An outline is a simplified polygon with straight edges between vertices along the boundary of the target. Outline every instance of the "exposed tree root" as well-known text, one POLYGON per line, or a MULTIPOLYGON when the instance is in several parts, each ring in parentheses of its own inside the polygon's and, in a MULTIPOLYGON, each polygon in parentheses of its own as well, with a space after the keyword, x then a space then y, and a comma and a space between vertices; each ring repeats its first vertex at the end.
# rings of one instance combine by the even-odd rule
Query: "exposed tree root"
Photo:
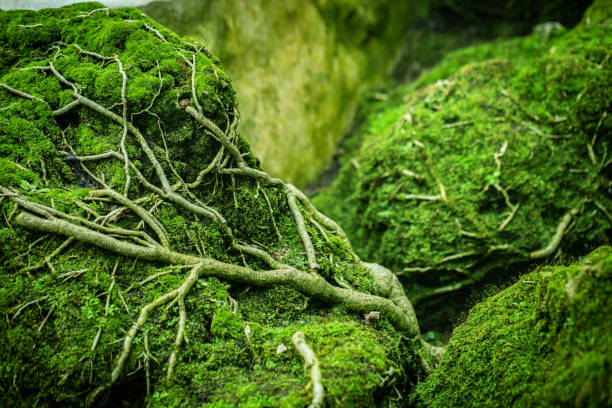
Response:
POLYGON ((4 83, 0 83, 0 86, 8 91, 25 98, 33 100, 36 100, 40 102, 46 103, 45 101, 40 98, 36 96, 34 96, 19 90, 11 87, 8 85, 4 83))
POLYGON ((324 401, 324 388, 322 384, 322 375, 319 366, 319 362, 315 354, 305 341, 305 335, 299 331, 292 336, 292 342, 304 360, 306 369, 310 368, 310 372, 311 384, 313 392, 313 396, 309 408, 319 408, 323 407, 324 401))
POLYGON ((400 194, 396 197, 401 200, 416 200, 431 201, 435 201, 442 200, 442 196, 440 195, 429 195, 409 194, 400 194))
POLYGON ((22 211, 16 218, 16 223, 22 227, 37 231, 72 237, 77 240, 124 256, 147 261, 155 261, 178 265, 201 264, 203 276, 215 276, 219 278, 258 286, 289 285, 310 296, 334 303, 341 303, 351 310, 358 312, 381 311, 392 323, 396 328, 411 338, 418 336, 419 331, 415 315, 406 313, 407 308, 403 309, 388 298, 362 293, 333 286, 317 274, 307 273, 291 267, 262 271, 223 262, 214 259, 197 257, 192 255, 175 252, 158 247, 152 248, 121 241, 102 233, 58 219, 50 220, 22 211))
POLYGON ((54 257, 60 254, 73 240, 72 238, 69 238, 66 240, 52 252, 44 258, 44 260, 38 264, 27 267, 21 270, 21 272, 28 272, 36 270, 41 268, 46 265, 53 274, 56 271, 51 262, 54 257))
POLYGON ((46 294, 45 296, 43 296, 28 302, 18 307, 12 317, 12 319, 16 319, 21 313, 25 309, 30 306, 46 300, 49 298, 46 294))
POLYGON ((125 196, 118 193, 112 190, 106 189, 108 190, 95 190, 90 193, 92 197, 108 196, 119 202, 136 213, 156 234, 160 240, 161 246, 168 249, 169 245, 166 231, 163 226, 150 215, 149 212, 125 196))
MULTIPOLYGON (((407 267, 398 273, 399 275, 423 273, 443 269, 439 265, 465 258, 474 258, 474 263, 468 266, 468 268, 485 259, 495 251, 516 251, 517 249, 508 244, 491 245, 486 251, 470 251, 449 255, 442 259, 435 266, 417 266, 407 267)), ((553 254, 559 246, 572 221, 573 217, 583 210, 584 206, 589 200, 584 198, 580 207, 569 210, 559 221, 556 231, 547 245, 540 249, 532 251, 527 255, 531 259, 545 258, 553 254)), ((493 235, 502 232, 514 218, 520 207, 520 203, 513 203, 507 190, 499 182, 486 185, 483 191, 487 191, 491 186, 503 196, 504 201, 510 212, 495 231, 490 231, 483 233, 493 235)), ((424 299, 457 291, 474 284, 479 281, 479 277, 469 277, 463 280, 438 287, 421 294, 412 301, 419 302, 424 299)), ((495 174, 499 176, 502 170, 502 163, 501 158, 506 154, 509 142, 505 141, 499 150, 492 155, 496 166, 495 174)), ((436 196, 425 196, 405 194, 397 197, 401 199, 442 200, 441 194, 436 196)), ((455 219, 455 223, 460 229, 459 234, 473 239, 482 238, 481 234, 463 230, 460 222, 455 219)), ((612 219, 612 215, 596 200, 593 204, 607 217, 612 219)), ((465 270, 456 268, 451 269, 462 274, 466 274, 465 270)), ((513 98, 508 93, 504 95, 513 98)))
MULTIPOLYGON (((105 384, 101 385, 96 388, 89 394, 87 400, 90 405, 100 393, 112 386, 115 381, 119 378, 131 350, 132 344, 137 333, 145 323, 149 315, 155 308, 168 302, 176 298, 184 297, 185 295, 197 280, 202 269, 202 265, 196 265, 180 287, 161 296, 144 306, 141 310, 137 321, 133 323, 125 338, 124 338, 122 351, 119 356, 111 373, 110 380, 105 384)), ((176 355, 173 350, 169 364, 168 372, 170 375, 176 362, 176 355)), ((184 329, 183 325, 180 338, 181 342, 184 329)))
POLYGON ((314 248, 311 241, 306 228, 302 214, 298 207, 296 202, 295 197, 292 193, 288 193, 288 203, 296 221, 297 226, 299 234, 306 249, 306 251, 309 262, 310 269, 318 269, 319 267, 317 263, 314 248))
POLYGON ((565 233, 565 231, 574 216, 578 214, 580 210, 579 208, 574 208, 565 214, 560 221, 557 227, 557 229, 550 242, 547 246, 539 250, 534 251, 530 253, 530 258, 534 259, 547 257, 553 253, 558 247, 565 233))

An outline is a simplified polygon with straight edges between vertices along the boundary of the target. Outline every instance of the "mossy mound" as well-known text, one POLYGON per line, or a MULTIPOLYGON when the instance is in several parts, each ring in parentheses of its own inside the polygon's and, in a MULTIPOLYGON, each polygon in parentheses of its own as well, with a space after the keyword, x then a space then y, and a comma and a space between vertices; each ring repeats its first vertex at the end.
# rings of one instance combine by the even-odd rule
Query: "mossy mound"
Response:
POLYGON ((576 407, 602 407, 612 405, 612 247, 601 247, 576 264, 565 266, 547 266, 521 277, 517 283, 479 304, 471 310, 467 321, 455 329, 440 366, 427 380, 419 384, 415 393, 418 407, 497 407, 501 406, 576 407))
POLYGON ((299 330, 320 361, 327 406, 395 405, 396 389, 405 394, 423 373, 422 345, 416 328, 384 310, 395 310, 397 304, 381 297, 373 274, 357 260, 342 232, 315 210, 300 192, 263 172, 236 128, 238 120, 232 87, 218 60, 201 45, 182 39, 134 9, 109 10, 90 2, 57 9, 0 13, 0 309, 5 317, 0 324, 0 406, 111 406, 126 405, 173 406, 298 406, 308 404, 314 393, 306 387, 310 377, 290 338, 299 330), (377 301, 383 308, 379 318, 364 320, 363 314, 373 310, 377 301))
MULTIPOLYGON (((392 95, 383 110, 373 113, 349 143, 340 175, 333 185, 315 198, 316 204, 341 223, 355 244, 358 253, 393 269, 404 281, 411 300, 420 302, 421 319, 436 319, 431 310, 440 310, 444 326, 456 305, 445 298, 490 276, 506 276, 517 271, 518 265, 551 256, 586 253, 596 245, 609 242, 612 231, 612 163, 610 159, 612 120, 609 113, 611 105, 612 63, 609 57, 612 29, 609 8, 596 1, 579 25, 569 32, 555 25, 543 26, 527 37, 468 48, 450 54, 433 70, 392 95), (441 309, 425 309, 424 305, 443 300, 441 309)), ((466 291, 455 297, 457 304, 465 304, 466 291)))

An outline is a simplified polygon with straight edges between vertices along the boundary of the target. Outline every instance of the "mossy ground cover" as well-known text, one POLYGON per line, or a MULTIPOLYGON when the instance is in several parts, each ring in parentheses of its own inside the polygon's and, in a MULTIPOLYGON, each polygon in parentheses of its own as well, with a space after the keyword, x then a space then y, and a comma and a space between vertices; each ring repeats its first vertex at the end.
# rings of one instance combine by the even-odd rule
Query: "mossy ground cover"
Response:
POLYGON ((609 242, 612 225, 610 138, 612 120, 609 115, 612 68, 610 60, 611 34, 609 2, 595 2, 578 26, 569 31, 549 24, 530 36, 471 47, 449 54, 436 68, 393 94, 380 110, 373 113, 352 139, 337 182, 314 199, 318 206, 340 222, 356 245, 357 252, 387 266, 400 275, 411 298, 419 304, 420 318, 433 323, 438 318, 433 311, 442 311, 436 327, 446 326, 455 315, 447 310, 465 302, 467 289, 489 277, 503 278, 517 272, 520 265, 549 257, 583 254, 598 244, 609 242))
POLYGON ((612 405, 612 247, 601 247, 577 263, 569 265, 547 266, 522 276, 515 284, 483 302, 472 309, 466 322, 455 329, 439 369, 416 388, 415 402, 418 407, 497 407, 501 406, 576 407, 603 407, 612 405))
POLYGON ((384 286, 355 255, 340 228, 319 213, 297 189, 265 174, 236 129, 238 121, 233 89, 218 60, 201 45, 181 38, 134 9, 108 10, 93 2, 56 9, 0 13, 0 189, 0 309, 2 313, 0 350, 0 406, 115 406, 120 403, 156 406, 292 406, 309 404, 314 392, 307 385, 311 376, 292 343, 292 334, 301 330, 320 363, 328 406, 397 405, 430 366, 410 305, 392 278, 384 286), (364 313, 380 309, 377 319, 364 319, 364 313))

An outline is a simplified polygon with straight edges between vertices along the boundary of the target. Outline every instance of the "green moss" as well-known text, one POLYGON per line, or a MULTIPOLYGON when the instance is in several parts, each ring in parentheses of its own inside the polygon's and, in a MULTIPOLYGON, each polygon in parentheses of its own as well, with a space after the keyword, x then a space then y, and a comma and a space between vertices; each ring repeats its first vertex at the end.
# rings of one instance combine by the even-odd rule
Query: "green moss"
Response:
MULTIPOLYGON (((226 336, 224 341, 219 339, 196 349, 190 346, 185 355, 198 363, 184 364, 177 374, 177 383, 168 384, 158 392, 167 394, 162 401, 154 395, 148 400, 155 406, 171 406, 179 401, 185 401, 183 381, 191 381, 189 403, 185 406, 200 406, 203 402, 216 407, 236 406, 256 407, 279 406, 285 407, 307 405, 310 397, 303 387, 309 380, 297 351, 291 345, 291 337, 296 330, 302 330, 321 362, 321 370, 325 378, 326 400, 330 406, 370 407, 389 401, 388 394, 395 388, 406 382, 404 371, 398 367, 399 360, 403 366, 417 368, 418 359, 387 324, 376 328, 337 316, 334 322, 330 322, 325 313, 317 315, 304 314, 302 320, 280 327, 271 327, 274 318, 264 320, 265 324, 250 322, 233 336, 226 336), (245 337, 244 330, 247 326, 249 335, 245 337)), ((226 318, 233 319, 231 312, 226 312, 226 318)))
MULTIPOLYGON (((12 57, 0 72, 1 82, 48 102, 23 98, 0 88, 0 185, 13 188, 30 201, 91 221, 119 208, 114 204, 90 197, 91 186, 83 188, 82 173, 67 155, 85 156, 119 150, 123 127, 83 105, 55 118, 53 111, 73 101, 73 90, 49 72, 33 68, 51 63, 67 80, 78 84, 77 91, 121 116, 121 77, 115 55, 121 60, 128 79, 126 94, 129 120, 139 128, 173 184, 183 180, 192 181, 220 150, 219 143, 195 125, 192 119, 176 105, 179 100, 191 98, 191 69, 181 55, 185 41, 134 9, 98 10, 101 5, 90 3, 40 11, 0 12, 0 51, 12 57), (77 46, 110 58, 106 59, 82 53, 77 46)), ((132 405, 171 406, 258 406, 307 404, 311 397, 301 358, 291 344, 291 335, 301 329, 321 362, 329 406, 352 406, 394 403, 393 386, 406 394, 422 373, 417 347, 383 319, 367 325, 362 316, 311 299, 287 287, 260 289, 230 285, 211 277, 199 279, 185 299, 187 343, 181 349, 173 378, 166 381, 166 371, 176 338, 179 310, 177 304, 156 308, 136 336, 122 373, 111 390, 94 402, 100 406, 132 405), (279 343, 286 344, 287 352, 276 354, 279 343)), ((66 241, 59 236, 34 234, 16 225, 13 202, 0 196, 0 312, 5 315, 0 324, 0 406, 84 406, 85 396, 99 385, 108 382, 126 336, 144 305, 181 285, 187 270, 125 258, 74 241, 46 263, 44 259, 66 241)), ((282 190, 259 185, 249 178, 213 172, 187 194, 222 213, 238 242, 263 248, 278 260, 295 267, 307 266, 307 256, 282 190)), ((128 197, 144 197, 140 203, 166 229, 172 250, 254 268, 267 268, 259 259, 231 250, 218 225, 151 195, 142 182, 133 176, 128 197)), ((235 107, 234 92, 217 59, 203 47, 196 57, 195 91, 206 115, 224 130, 235 107)), ((337 280, 371 294, 375 285, 366 270, 356 264, 345 244, 330 232, 308 224, 307 229, 316 248, 321 275, 333 283, 337 280)), ((111 158, 83 162, 95 176, 119 192, 126 183, 122 162, 111 158)), ((125 141, 129 158, 148 180, 157 185, 157 176, 141 148, 131 135, 125 141)), ((129 210, 105 220, 105 224, 156 234, 129 210)), ((259 167, 246 142, 237 136, 236 144, 251 166, 259 167)))
MULTIPOLYGON (((530 254, 550 244, 563 216, 574 208, 578 210, 556 253, 580 255, 596 245, 608 242, 612 226, 610 197, 611 167, 606 152, 611 148, 609 137, 612 121, 607 113, 612 101, 609 94, 612 67, 609 58, 611 32, 610 19, 593 23, 582 22, 574 29, 545 38, 543 33, 509 41, 477 46, 450 54, 440 65, 392 98, 384 109, 373 113, 362 126, 352 154, 344 159, 340 176, 332 186, 315 198, 315 203, 345 228, 360 255, 390 267, 403 278, 411 299, 415 300, 426 325, 440 317, 443 325, 454 318, 455 303, 441 302, 438 294, 451 293, 479 282, 485 278, 507 276, 518 271, 515 266, 531 260, 530 254), (588 146, 594 139, 593 156, 588 154, 588 146)), ((458 298, 470 296, 464 292, 458 298)))
POLYGON ((415 395, 419 406, 436 407, 561 406, 600 407, 612 405, 612 345, 611 338, 612 316, 611 287, 612 267, 612 247, 602 247, 585 257, 581 262, 566 266, 544 267, 535 272, 523 276, 517 283, 473 308, 466 322, 455 329, 440 367, 424 382, 418 385, 415 395))

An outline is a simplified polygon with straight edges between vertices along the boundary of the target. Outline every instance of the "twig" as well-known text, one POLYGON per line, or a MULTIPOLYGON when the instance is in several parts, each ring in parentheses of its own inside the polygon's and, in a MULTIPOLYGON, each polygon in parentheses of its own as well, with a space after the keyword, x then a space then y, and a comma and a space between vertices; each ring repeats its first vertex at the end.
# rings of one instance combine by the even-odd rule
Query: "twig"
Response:
POLYGON ((464 258, 473 256, 477 254, 477 252, 473 251, 468 251, 466 252, 460 253, 445 257, 438 262, 438 264, 440 264, 464 258))
POLYGON ((148 333, 146 330, 144 333, 144 360, 146 380, 146 392, 147 398, 150 394, 150 388, 151 383, 150 378, 150 354, 148 342, 148 333))
MULTIPOLYGON (((187 278, 180 287, 165 294, 157 298, 143 307, 136 322, 134 322, 123 340, 123 348, 118 358, 112 371, 110 380, 105 384, 99 386, 90 393, 87 398, 88 402, 91 403, 102 392, 112 386, 122 372, 125 362, 130 353, 133 341, 138 331, 146 321, 151 311, 157 307, 166 303, 180 295, 184 296, 197 280, 203 269, 203 265, 199 264, 194 267, 187 278)), ((169 365, 169 372, 171 366, 173 367, 173 363, 169 365)))
POLYGON ((64 282, 70 279, 75 278, 81 275, 89 270, 89 268, 85 268, 85 269, 78 270, 66 272, 59 275, 58 274, 58 278, 62 279, 63 283, 64 282))
POLYGON ((508 142, 506 140, 498 152, 494 153, 494 159, 496 163, 498 173, 501 169, 501 163, 500 158, 502 158, 505 154, 508 146, 508 142))
POLYGON ((22 269, 22 272, 28 272, 39 269, 45 265, 47 265, 53 274, 55 270, 51 263, 51 260, 65 249, 74 239, 70 237, 67 239, 50 254, 44 258, 41 262, 35 265, 22 269))
MULTIPOLYGON (((174 346, 168 361, 167 378, 168 380, 172 377, 176 363, 179 351, 182 344, 185 339, 185 329, 187 317, 186 316, 186 309, 184 301, 184 297, 186 293, 189 289, 183 289, 182 293, 177 297, 178 301, 179 311, 179 319, 177 331, 174 346)), ((187 280, 184 284, 188 284, 187 280)), ((193 285, 194 282, 190 284, 193 285)))
POLYGON ((46 316, 38 328, 37 331, 39 333, 41 332, 44 326, 48 320, 53 311, 55 307, 55 305, 53 305, 50 309, 46 316))
POLYGON ((19 316, 23 310, 25 310, 27 307, 48 299, 50 297, 47 295, 40 297, 26 303, 19 307, 16 311, 12 317, 13 320, 19 316))
POLYGON ((96 348, 100 338, 102 332, 102 328, 100 327, 99 327, 97 332, 92 343, 92 345, 90 349, 92 353, 94 352, 96 348))
POLYGON ((34 96, 19 90, 11 87, 8 85, 4 83, 0 83, 0 86, 8 91, 18 95, 25 98, 33 100, 38 100, 36 101, 42 102, 46 104, 47 102, 40 98, 36 96, 34 96))
POLYGON ((333 232, 341 239, 352 254, 355 262, 360 262, 360 260, 356 253, 353 251, 351 243, 343 229, 334 221, 320 212, 312 203, 304 193, 291 184, 287 183, 286 186, 300 201, 312 215, 314 219, 333 232))
POLYGON ((508 216, 502 223, 498 228, 499 231, 503 231, 507 225, 511 222, 518 210, 520 206, 520 204, 517 204, 512 207, 512 211, 511 212, 508 216))
MULTIPOLYGON (((519 208, 520 204, 512 204, 508 193, 506 189, 505 189, 500 185, 496 183, 492 186, 497 190, 502 193, 506 204, 511 209, 511 213, 509 215, 502 223, 498 228, 499 231, 502 231, 511 221, 514 217, 519 208)), ((498 164, 498 171, 499 171, 501 164, 496 156, 496 160, 498 164)))
POLYGON ((606 216, 611 222, 612 220, 612 215, 599 201, 595 200, 594 203, 606 216))
POLYGON ((327 235, 327 234, 320 224, 314 219, 313 218, 309 218, 309 220, 319 231, 322 235, 324 239, 328 244, 330 241, 327 235))
POLYGON ((404 267, 399 273, 398 271, 398 275, 403 275, 407 273, 424 273, 429 271, 433 269, 433 267, 404 267))
POLYGON ((100 214, 99 214, 95 211, 83 203, 78 200, 72 200, 73 203, 80 208, 97 218, 100 217, 100 214))
POLYGON ((403 171, 402 169, 402 174, 408 177, 413 178, 417 180, 423 180, 424 178, 423 176, 410 170, 406 169, 404 169, 403 171))
POLYGON ((196 64, 195 53, 191 55, 193 60, 191 65, 192 71, 191 82, 193 99, 196 106, 200 114, 204 114, 202 112, 202 108, 199 102, 197 95, 195 86, 196 68, 196 64))
POLYGON ((446 129, 457 127, 460 127, 470 125, 474 122, 471 121, 459 121, 457 122, 445 124, 442 127, 446 129))
POLYGON ((150 26, 145 23, 144 26, 147 30, 151 31, 157 35, 163 42, 167 42, 166 38, 157 30, 154 28, 150 26))
POLYGON ((279 241, 282 241, 283 238, 277 226, 274 215, 272 207, 269 199, 264 189, 258 184, 258 188, 260 192, 261 191, 264 198, 267 204, 270 214, 270 216, 271 220, 279 241))
POLYGON ((160 241, 161 245, 165 248, 169 248, 169 242, 167 237, 167 233, 162 225, 156 220, 143 208, 128 198, 110 189, 103 190, 95 190, 90 192, 90 195, 94 197, 107 196, 119 202, 129 208, 141 218, 156 234, 160 241))
POLYGON ((125 143, 127 138, 128 131, 127 110, 127 100, 126 95, 127 79, 127 75, 123 68, 121 60, 116 55, 114 58, 119 67, 119 71, 122 76, 121 98, 122 104, 122 117, 123 131, 120 146, 124 159, 124 171, 126 179, 124 189, 124 195, 127 199, 131 180, 129 170, 129 159, 125 143))
POLYGON ((132 285, 126 289, 126 293, 127 293, 136 288, 145 285, 145 284, 154 280, 161 276, 168 274, 173 273, 177 270, 192 268, 195 266, 193 265, 177 265, 172 267, 168 267, 166 271, 162 271, 150 276, 136 284, 132 285))
POLYGON ((117 292, 122 303, 128 315, 130 314, 130 311, 128 306, 124 298, 120 289, 118 288, 117 287, 117 292))
POLYGON ((430 195, 408 194, 398 194, 396 199, 405 200, 414 200, 433 201, 442 200, 442 199, 441 195, 430 195))
POLYGON ((112 291, 116 282, 115 275, 117 268, 119 264, 119 260, 117 259, 113 268, 113 270, 111 276, 111 282, 107 291, 107 293, 105 305, 105 316, 108 316, 109 312, 110 301, 112 293, 112 291))

